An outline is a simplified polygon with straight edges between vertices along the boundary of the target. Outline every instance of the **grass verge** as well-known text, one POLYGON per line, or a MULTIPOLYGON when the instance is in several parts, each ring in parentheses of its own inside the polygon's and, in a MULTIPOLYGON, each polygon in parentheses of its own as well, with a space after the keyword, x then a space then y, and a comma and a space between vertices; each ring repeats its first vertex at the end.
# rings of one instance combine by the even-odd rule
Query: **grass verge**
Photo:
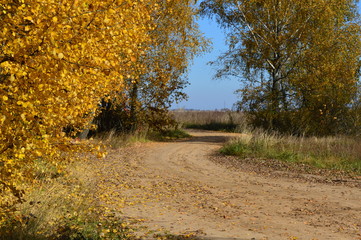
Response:
POLYGON ((308 138, 304 137, 282 136, 274 134, 268 134, 263 132, 259 132, 243 136, 226 144, 220 151, 226 155, 235 155, 244 158, 262 158, 275 159, 288 162, 308 164, 320 168, 339 170, 361 175, 361 143, 358 139, 350 137, 325 137, 321 138, 313 137, 308 138))
POLYGON ((85 239, 93 240, 108 239, 130 239, 132 235, 132 231, 116 212, 109 209, 105 206, 103 206, 97 195, 96 188, 95 173, 85 160, 80 162, 69 165, 67 173, 51 178, 41 176, 39 182, 26 197, 25 202, 17 206, 17 211, 5 222, 0 225, 0 240, 25 240, 30 239, 35 240, 58 239, 76 240, 85 239))

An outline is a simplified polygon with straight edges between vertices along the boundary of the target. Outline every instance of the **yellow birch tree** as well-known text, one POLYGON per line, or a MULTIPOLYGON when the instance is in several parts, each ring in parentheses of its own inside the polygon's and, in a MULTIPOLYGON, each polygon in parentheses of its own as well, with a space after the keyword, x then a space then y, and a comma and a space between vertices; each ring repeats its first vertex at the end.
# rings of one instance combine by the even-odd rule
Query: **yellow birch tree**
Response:
MULTIPOLYGON (((35 182, 34 173, 38 161, 51 164, 60 170, 63 162, 72 158, 75 152, 85 150, 89 151, 93 148, 80 144, 73 144, 71 139, 64 132, 64 128, 71 125, 76 131, 85 128, 94 116, 101 99, 122 91, 124 79, 132 74, 128 66, 135 63, 137 58, 143 54, 150 42, 149 30, 154 27, 150 13, 153 7, 151 1, 141 0, 132 1, 124 0, 59 0, 34 1, 22 0, 2 0, 0 4, 0 210, 0 223, 4 216, 12 211, 15 203, 21 200, 24 186, 35 182)), ((138 65, 137 72, 141 71, 142 67, 138 65)))

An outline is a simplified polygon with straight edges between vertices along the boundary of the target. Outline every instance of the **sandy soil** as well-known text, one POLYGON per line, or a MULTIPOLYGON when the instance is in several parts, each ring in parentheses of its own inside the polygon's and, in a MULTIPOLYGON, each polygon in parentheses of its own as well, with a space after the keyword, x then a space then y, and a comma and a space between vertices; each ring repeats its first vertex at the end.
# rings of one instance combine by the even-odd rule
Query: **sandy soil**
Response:
POLYGON ((121 211, 128 221, 136 220, 142 228, 137 231, 145 239, 152 239, 154 232, 167 233, 170 239, 184 239, 189 236, 202 239, 319 239, 361 239, 361 180, 353 178, 353 184, 341 184, 347 180, 321 181, 323 176, 310 176, 304 173, 302 177, 293 177, 288 173, 269 168, 269 171, 255 171, 242 165, 235 167, 227 164, 230 158, 215 155, 223 142, 237 134, 200 131, 190 131, 194 138, 184 141, 161 143, 145 143, 112 151, 105 160, 97 163, 100 190, 106 197, 105 203, 117 211, 121 211))

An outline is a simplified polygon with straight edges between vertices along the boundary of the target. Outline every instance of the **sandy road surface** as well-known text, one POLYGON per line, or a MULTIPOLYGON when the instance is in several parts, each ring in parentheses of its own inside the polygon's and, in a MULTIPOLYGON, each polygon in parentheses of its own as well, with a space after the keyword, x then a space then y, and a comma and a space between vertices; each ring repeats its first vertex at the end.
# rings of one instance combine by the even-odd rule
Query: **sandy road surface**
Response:
POLYGON ((163 143, 148 143, 123 149, 114 150, 104 162, 98 163, 100 188, 111 199, 106 203, 117 210, 121 210, 128 220, 136 219, 140 221, 142 226, 148 226, 143 232, 153 230, 170 233, 176 236, 193 235, 203 239, 320 239, 361 239, 361 188, 308 181, 301 181, 287 177, 273 177, 239 169, 232 169, 210 160, 212 156, 226 139, 236 136, 232 134, 200 131, 192 131, 193 138, 186 141, 163 143))

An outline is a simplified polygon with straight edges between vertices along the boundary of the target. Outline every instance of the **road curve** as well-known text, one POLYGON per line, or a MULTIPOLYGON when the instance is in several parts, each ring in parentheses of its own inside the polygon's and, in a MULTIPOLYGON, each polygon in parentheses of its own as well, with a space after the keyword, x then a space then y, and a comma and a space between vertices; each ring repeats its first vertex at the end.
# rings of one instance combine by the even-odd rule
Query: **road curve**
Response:
POLYGON ((112 151, 106 160, 99 164, 101 191, 114 198, 108 203, 129 219, 136 219, 149 229, 170 233, 176 236, 193 235, 203 239, 320 239, 361 239, 361 188, 331 185, 323 183, 307 182, 284 177, 274 178, 246 171, 231 169, 210 160, 224 142, 238 134, 202 131, 191 131, 192 140, 162 143, 148 143, 112 151), (119 204, 119 198, 122 198, 123 205, 119 204))

